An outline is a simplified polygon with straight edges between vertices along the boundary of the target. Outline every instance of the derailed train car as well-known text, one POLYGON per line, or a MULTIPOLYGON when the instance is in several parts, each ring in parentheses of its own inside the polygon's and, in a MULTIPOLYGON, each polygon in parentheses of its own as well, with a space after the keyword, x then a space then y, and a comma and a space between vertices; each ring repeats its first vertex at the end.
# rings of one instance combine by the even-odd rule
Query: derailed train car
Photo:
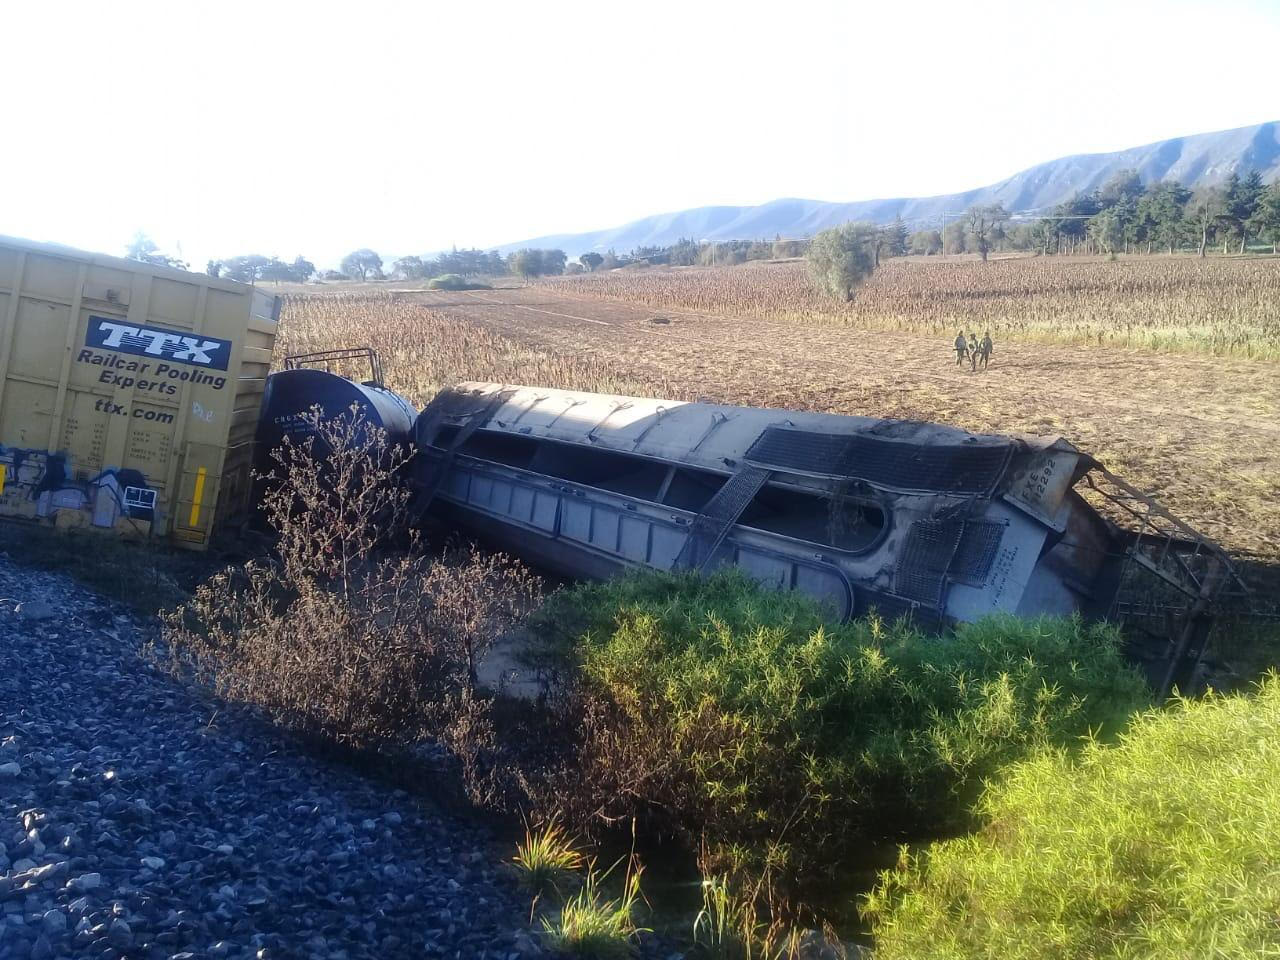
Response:
MULTIPOLYGON (((408 446, 417 413, 407 400, 384 386, 380 362, 375 351, 369 348, 352 348, 293 355, 284 358, 284 369, 268 376, 257 429, 255 469, 260 478, 278 468, 272 456, 288 436, 295 443, 316 442, 314 411, 322 422, 357 413, 353 422, 363 431, 371 427, 383 431, 389 444, 408 446), (367 365, 367 377, 343 376, 367 365)), ((323 451, 313 450, 314 455, 323 455, 323 451)))
POLYGON ((732 564, 767 584, 812 594, 844 619, 876 611, 888 620, 908 616, 928 630, 994 613, 1078 615, 1124 623, 1134 656, 1147 662, 1160 689, 1190 683, 1217 611, 1248 594, 1225 552, 1062 438, 980 435, 930 423, 605 395, 473 381, 442 391, 420 415, 414 427, 416 504, 541 565, 575 577, 602 578, 636 567, 706 571, 732 564))
POLYGON ((0 519, 61 528, 76 528, 135 538, 163 538, 182 548, 205 550, 214 531, 250 513, 253 440, 276 334, 280 300, 249 285, 191 272, 0 236, 0 519))
POLYGON ((1107 615, 1119 591, 1125 554, 1119 529, 1086 503, 1074 487, 1097 463, 1061 438, 984 436, 934 424, 700 403, 688 403, 469 382, 441 393, 417 420, 419 501, 541 563, 575 576, 601 577, 632 567, 710 569, 734 564, 764 582, 818 596, 843 618, 875 608, 891 618, 908 612, 926 623, 975 620, 991 612, 1107 615))
POLYGON ((263 452, 304 428, 302 414, 318 405, 328 418, 356 405, 366 422, 385 429, 391 441, 415 446, 408 476, 419 520, 429 511, 545 568, 578 578, 603 578, 638 567, 707 571, 731 565, 770 585, 811 594, 844 619, 876 611, 887 620, 907 616, 929 630, 995 613, 1078 615, 1124 623, 1133 656, 1146 663, 1161 691, 1190 684, 1217 611, 1249 594, 1225 552, 1061 437, 980 435, 930 423, 594 394, 492 383, 463 383, 440 392, 412 424, 408 403, 382 386, 375 354, 361 350, 292 358, 269 382, 258 439, 263 452), (373 371, 364 383, 305 366, 367 356, 373 371))

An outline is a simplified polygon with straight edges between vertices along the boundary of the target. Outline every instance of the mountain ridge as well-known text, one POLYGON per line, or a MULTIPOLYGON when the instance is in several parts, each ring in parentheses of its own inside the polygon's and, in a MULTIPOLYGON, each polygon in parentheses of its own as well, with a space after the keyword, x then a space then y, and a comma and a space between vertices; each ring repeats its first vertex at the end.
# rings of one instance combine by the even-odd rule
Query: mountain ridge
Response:
POLYGON ((1269 121, 1249 126, 1173 138, 1112 152, 1070 155, 1033 166, 996 183, 962 192, 925 197, 887 198, 845 202, 837 202, 782 197, 759 205, 715 205, 661 213, 602 230, 547 235, 491 248, 506 253, 524 247, 559 248, 574 256, 613 249, 621 253, 642 246, 666 246, 683 237, 699 240, 740 240, 806 236, 852 219, 885 223, 900 215, 912 230, 937 226, 975 204, 1002 203, 1011 213, 1042 214, 1078 191, 1094 190, 1120 169, 1136 168, 1145 183, 1173 178, 1192 188, 1220 183, 1234 171, 1243 174, 1256 168, 1268 183, 1280 175, 1280 121, 1269 121))

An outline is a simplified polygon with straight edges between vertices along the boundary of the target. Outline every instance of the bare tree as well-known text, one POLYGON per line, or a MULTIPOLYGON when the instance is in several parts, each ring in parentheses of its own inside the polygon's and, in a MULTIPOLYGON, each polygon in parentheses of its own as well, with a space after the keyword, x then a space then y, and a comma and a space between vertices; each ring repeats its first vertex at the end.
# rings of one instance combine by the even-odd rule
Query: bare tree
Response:
POLYGON ((1192 198, 1187 207, 1186 217, 1189 223, 1200 234, 1198 255, 1204 258, 1210 232, 1216 227, 1226 213, 1226 203, 1223 191, 1217 187, 1209 187, 1198 191, 1192 198))
POLYGON ((362 280, 381 279, 382 275, 383 260, 374 250, 363 248, 347 255, 340 263, 341 270, 348 275, 362 280))
POLYGON ((985 263, 988 258, 992 237, 1009 217, 1001 203, 973 206, 966 214, 968 232, 976 249, 985 263))

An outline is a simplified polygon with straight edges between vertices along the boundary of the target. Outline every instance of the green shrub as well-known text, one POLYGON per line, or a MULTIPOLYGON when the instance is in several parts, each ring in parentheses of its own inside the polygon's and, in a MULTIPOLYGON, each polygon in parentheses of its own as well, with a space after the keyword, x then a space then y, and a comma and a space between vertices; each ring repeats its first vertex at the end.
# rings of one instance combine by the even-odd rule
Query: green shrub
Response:
POLYGON ((587 861, 576 848, 574 842, 556 822, 552 821, 537 829, 526 825, 525 841, 517 846, 517 853, 512 862, 516 869, 522 886, 531 891, 536 898, 551 890, 555 890, 559 882, 585 865, 587 861))
POLYGON ((1092 744, 1075 758, 1055 749, 1015 765, 986 792, 980 807, 988 825, 977 835, 935 844, 882 876, 881 886, 865 906, 877 932, 877 960, 1000 958, 1253 958, 1280 957, 1280 678, 1273 673, 1252 697, 1238 694, 1179 704, 1138 718, 1116 746, 1092 744))
POLYGON ((427 284, 428 289, 454 291, 491 289, 490 285, 483 283, 469 281, 457 274, 446 274, 432 279, 427 284))
POLYGON ((608 898, 603 891, 604 884, 622 860, 603 872, 598 871, 594 863, 589 864, 581 887, 564 902, 557 917, 542 919, 545 942, 553 951, 586 960, 624 960, 637 955, 636 936, 646 930, 636 925, 635 916, 642 901, 640 882, 643 869, 633 855, 626 860, 626 870, 621 882, 621 892, 617 898, 608 898))
POLYGON ((571 791, 558 791, 562 811, 582 830, 586 817, 604 821, 636 816, 659 828, 708 843, 714 868, 768 869, 784 880, 832 866, 866 843, 877 839, 935 837, 965 827, 984 778, 1040 746, 1072 744, 1093 730, 1113 731, 1129 713, 1150 703, 1144 682, 1121 659, 1115 633, 1074 620, 994 618, 939 638, 874 618, 843 625, 830 622, 809 598, 768 590, 734 571, 709 577, 647 573, 564 591, 552 598, 531 622, 543 664, 571 680, 578 666, 584 728, 571 791))

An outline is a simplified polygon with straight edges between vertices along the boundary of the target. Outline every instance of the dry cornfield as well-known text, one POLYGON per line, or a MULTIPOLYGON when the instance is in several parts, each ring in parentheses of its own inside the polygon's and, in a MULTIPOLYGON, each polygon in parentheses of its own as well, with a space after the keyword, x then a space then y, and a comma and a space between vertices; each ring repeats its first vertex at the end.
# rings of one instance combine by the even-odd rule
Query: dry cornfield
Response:
POLYGON ((907 331, 928 334, 990 330, 995 338, 1033 342, 1132 347, 1161 351, 1191 351, 1269 359, 1280 359, 1280 260, 1245 259, 1145 256, 1110 261, 1096 258, 1020 257, 981 262, 975 259, 911 258, 885 261, 847 306, 825 298, 811 285, 803 261, 761 262, 734 268, 711 267, 627 269, 547 280, 567 294, 615 300, 660 308, 787 321, 843 323, 858 329, 907 331))
MULTIPOLYGON (((599 359, 520 343, 460 317, 387 293, 345 294, 287 296, 279 333, 277 357, 347 346, 373 346, 381 358, 389 386, 422 408, 441 387, 465 379, 475 379, 555 385, 569 384, 579 389, 603 392, 645 393, 653 388, 652 382, 619 378, 614 367, 599 359)), ((332 366, 333 372, 361 379, 368 371, 355 364, 332 366)))
MULTIPOLYGON (((422 406, 441 385, 467 378, 686 400, 703 398, 723 402, 947 422, 976 432, 1061 434, 1161 500, 1173 512, 1235 551, 1280 559, 1280 367, 1272 360, 1184 351, 1158 352, 1107 345, 1058 344, 996 332, 996 353, 989 371, 957 367, 949 343, 961 321, 939 320, 940 328, 922 333, 838 324, 844 308, 824 306, 823 322, 804 322, 802 313, 742 310, 743 297, 774 270, 787 279, 780 288, 823 304, 802 288, 802 264, 702 270, 618 273, 517 288, 466 293, 377 291, 290 296, 282 319, 280 340, 286 352, 368 344, 381 353, 389 385, 422 406), (661 312, 641 304, 662 300, 661 312)), ((1280 264, 1176 261, 1216 277, 1218 271, 1280 270, 1280 264)), ((1061 278, 1078 264, 1048 264, 1051 302, 1070 297, 1061 278)), ((965 275, 982 266, 960 262, 921 265, 965 275)), ((1275 281, 1256 279, 1236 304, 1248 302, 1275 281)), ((1008 276, 1028 284, 1029 261, 1014 266, 1008 276)), ((890 264, 874 283, 916 264, 890 264)), ((1029 288, 1023 295, 1032 308, 1041 309, 1029 288)), ((1104 272, 1117 264, 1104 262, 1091 265, 1104 272)))

